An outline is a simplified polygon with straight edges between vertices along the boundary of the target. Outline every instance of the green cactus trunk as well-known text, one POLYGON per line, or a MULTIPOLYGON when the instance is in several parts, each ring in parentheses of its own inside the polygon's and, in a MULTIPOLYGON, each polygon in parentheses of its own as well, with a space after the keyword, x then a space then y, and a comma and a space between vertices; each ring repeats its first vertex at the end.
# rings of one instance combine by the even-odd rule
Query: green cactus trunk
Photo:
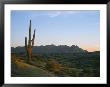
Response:
POLYGON ((25 37, 25 47, 27 55, 28 61, 27 59, 28 62, 32 60, 32 49, 34 45, 35 33, 35 29, 34 32, 33 37, 31 41, 31 21, 30 19, 29 31, 29 35, 28 46, 27 43, 27 37, 25 37))

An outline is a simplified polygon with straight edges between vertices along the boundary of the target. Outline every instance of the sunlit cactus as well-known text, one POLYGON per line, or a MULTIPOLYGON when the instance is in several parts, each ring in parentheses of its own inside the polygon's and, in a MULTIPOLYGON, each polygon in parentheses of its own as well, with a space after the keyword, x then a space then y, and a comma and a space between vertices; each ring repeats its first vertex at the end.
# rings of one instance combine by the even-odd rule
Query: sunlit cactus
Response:
POLYGON ((29 32, 29 39, 27 44, 27 37, 25 37, 25 48, 27 53, 28 61, 31 61, 32 59, 32 49, 34 45, 35 35, 35 29, 34 32, 32 40, 31 37, 31 21, 30 19, 29 32))

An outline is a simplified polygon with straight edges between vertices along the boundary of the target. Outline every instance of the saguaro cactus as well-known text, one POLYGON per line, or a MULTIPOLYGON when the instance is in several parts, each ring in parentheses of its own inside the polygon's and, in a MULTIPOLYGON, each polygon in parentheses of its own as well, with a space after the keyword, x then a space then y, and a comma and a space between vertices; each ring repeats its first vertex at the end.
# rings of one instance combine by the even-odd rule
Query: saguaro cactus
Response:
POLYGON ((25 37, 25 48, 27 53, 28 61, 31 61, 32 59, 32 48, 34 45, 35 33, 35 29, 34 32, 32 40, 31 37, 31 21, 30 19, 29 32, 29 39, 27 44, 27 37, 25 37))

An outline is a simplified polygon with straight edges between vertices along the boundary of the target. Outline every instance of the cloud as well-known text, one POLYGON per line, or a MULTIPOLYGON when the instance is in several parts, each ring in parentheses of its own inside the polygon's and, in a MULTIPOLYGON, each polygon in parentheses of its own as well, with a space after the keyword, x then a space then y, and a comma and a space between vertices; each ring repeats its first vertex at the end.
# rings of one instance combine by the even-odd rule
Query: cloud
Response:
POLYGON ((63 13, 60 11, 56 11, 58 12, 54 12, 52 13, 53 12, 46 14, 50 17, 55 17, 61 15, 63 13))
POLYGON ((79 11, 37 11, 39 12, 34 12, 29 16, 32 18, 38 17, 41 16, 47 16, 53 18, 58 16, 71 15, 79 13, 79 11))
POLYGON ((47 16, 52 18, 60 16, 63 16, 72 15, 84 13, 94 14, 98 12, 99 11, 88 11, 78 10, 70 11, 72 10, 64 11, 66 10, 62 11, 63 10, 59 11, 36 11, 31 14, 31 18, 33 18, 41 16, 47 16))
POLYGON ((53 12, 49 12, 47 15, 50 17, 55 17, 65 15, 71 15, 79 13, 78 11, 55 11, 53 12))

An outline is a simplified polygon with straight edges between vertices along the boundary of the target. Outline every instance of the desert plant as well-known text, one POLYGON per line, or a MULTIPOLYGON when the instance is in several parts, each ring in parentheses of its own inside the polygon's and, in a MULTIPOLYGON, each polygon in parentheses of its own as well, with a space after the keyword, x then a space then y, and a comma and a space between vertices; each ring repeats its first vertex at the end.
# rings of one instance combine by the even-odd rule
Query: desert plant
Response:
POLYGON ((27 44, 27 37, 25 37, 25 48, 27 53, 28 61, 31 61, 32 59, 32 48, 34 45, 35 33, 35 29, 34 32, 32 40, 31 37, 31 21, 30 19, 29 32, 29 39, 27 44))
POLYGON ((48 60, 46 65, 46 69, 54 73, 58 73, 61 69, 62 65, 59 63, 57 63, 59 62, 53 59, 49 59, 51 60, 48 60))

